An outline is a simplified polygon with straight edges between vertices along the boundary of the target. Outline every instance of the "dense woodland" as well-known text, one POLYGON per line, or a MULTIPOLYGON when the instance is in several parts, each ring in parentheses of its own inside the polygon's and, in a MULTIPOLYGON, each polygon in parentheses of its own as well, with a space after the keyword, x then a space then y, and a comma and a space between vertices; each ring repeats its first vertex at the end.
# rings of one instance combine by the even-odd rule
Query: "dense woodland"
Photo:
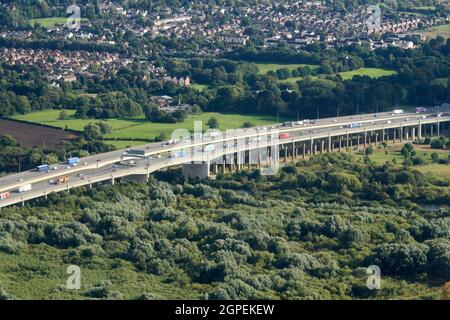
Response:
POLYGON ((121 183, 115 186, 103 186, 90 190, 78 189, 69 194, 57 194, 24 208, 0 210, 0 261, 11 261, 0 265, 0 282, 4 289, 4 297, 132 298, 147 299, 163 298, 246 299, 265 298, 288 299, 403 298, 441 298, 441 288, 450 276, 450 216, 447 210, 428 211, 420 208, 426 203, 450 205, 450 181, 422 174, 410 168, 390 165, 376 166, 370 162, 364 163, 348 154, 328 154, 283 167, 276 176, 261 176, 258 171, 244 172, 203 181, 185 180, 176 171, 159 174, 146 185, 121 183), (83 282, 82 290, 75 293, 63 289, 65 266, 77 263, 86 274, 96 274, 83 282), (24 273, 14 265, 15 257, 29 261, 28 267, 41 283, 35 290, 25 291, 24 273), (382 290, 367 290, 365 268, 372 264, 379 265, 383 275, 382 290), (136 274, 151 278, 150 282, 135 281, 136 274), (98 276, 96 269, 110 270, 107 275, 98 276), (52 254, 41 258, 44 249, 52 254))

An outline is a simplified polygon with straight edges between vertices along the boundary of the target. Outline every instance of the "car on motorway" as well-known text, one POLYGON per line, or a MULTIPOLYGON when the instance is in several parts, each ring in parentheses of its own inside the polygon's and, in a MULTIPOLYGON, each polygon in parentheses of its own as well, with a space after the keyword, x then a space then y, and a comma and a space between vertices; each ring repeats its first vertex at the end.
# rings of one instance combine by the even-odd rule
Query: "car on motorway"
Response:
POLYGON ((83 173, 78 173, 77 177, 82 177, 83 175, 83 173))
POLYGON ((157 159, 161 159, 161 155, 159 154, 155 156, 157 159))
POLYGON ((57 170, 59 168, 57 166, 53 166, 52 169, 53 170, 57 170))
POLYGON ((391 124, 393 122, 391 120, 387 120, 386 124, 391 124))
POLYGON ((83 165, 88 165, 88 163, 86 162, 84 162, 83 165))

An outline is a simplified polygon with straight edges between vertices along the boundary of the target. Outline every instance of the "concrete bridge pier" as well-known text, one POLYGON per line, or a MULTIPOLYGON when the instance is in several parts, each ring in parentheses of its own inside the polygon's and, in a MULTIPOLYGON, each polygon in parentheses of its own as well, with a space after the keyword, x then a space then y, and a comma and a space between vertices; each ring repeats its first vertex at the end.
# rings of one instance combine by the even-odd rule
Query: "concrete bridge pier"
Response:
POLYGON ((183 176, 187 177, 191 177, 208 178, 210 175, 210 163, 209 161, 207 162, 197 163, 193 163, 183 164, 182 168, 182 172, 183 176))
POLYGON ((148 183, 149 179, 149 175, 147 174, 140 174, 138 175, 133 175, 125 176, 120 179, 123 181, 140 183, 148 183))

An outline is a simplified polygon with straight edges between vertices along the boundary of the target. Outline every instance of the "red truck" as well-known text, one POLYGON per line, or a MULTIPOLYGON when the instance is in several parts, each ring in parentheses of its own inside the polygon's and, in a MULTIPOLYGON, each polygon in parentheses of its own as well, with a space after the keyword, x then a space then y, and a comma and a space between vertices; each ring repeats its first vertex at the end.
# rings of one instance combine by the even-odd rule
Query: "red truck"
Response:
POLYGON ((279 135, 279 139, 285 139, 289 137, 289 134, 287 133, 280 133, 279 135))
POLYGON ((5 193, 0 193, 0 200, 3 200, 10 197, 10 192, 3 192, 5 193))

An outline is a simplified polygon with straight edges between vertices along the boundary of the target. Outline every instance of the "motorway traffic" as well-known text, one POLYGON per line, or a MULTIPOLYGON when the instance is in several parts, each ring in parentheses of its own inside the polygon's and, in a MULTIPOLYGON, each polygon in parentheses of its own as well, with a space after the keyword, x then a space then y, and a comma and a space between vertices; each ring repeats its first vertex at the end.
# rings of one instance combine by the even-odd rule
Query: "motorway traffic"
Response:
MULTIPOLYGON (((151 166, 157 168, 171 165, 171 158, 178 157, 185 158, 185 150, 190 148, 199 147, 201 151, 207 152, 215 149, 222 149, 224 145, 228 147, 235 147, 236 141, 241 140, 244 147, 242 151, 257 148, 260 137, 269 135, 276 136, 280 143, 322 138, 330 135, 335 136, 367 131, 416 125, 420 122, 431 123, 438 121, 450 121, 450 114, 445 110, 439 114, 433 111, 424 113, 387 112, 383 113, 321 119, 313 121, 308 120, 298 121, 257 128, 240 129, 226 132, 223 136, 216 133, 195 133, 177 141, 175 136, 171 141, 154 143, 136 147, 131 150, 119 150, 90 156, 79 159, 74 158, 62 163, 46 166, 45 164, 33 170, 5 176, 0 178, 0 207, 5 198, 20 198, 27 193, 43 190, 47 193, 53 190, 61 190, 61 186, 69 186, 86 181, 86 185, 96 177, 114 176, 116 171, 122 171, 128 168, 143 168, 151 166)), ((191 161, 188 157, 185 162, 191 161)))

